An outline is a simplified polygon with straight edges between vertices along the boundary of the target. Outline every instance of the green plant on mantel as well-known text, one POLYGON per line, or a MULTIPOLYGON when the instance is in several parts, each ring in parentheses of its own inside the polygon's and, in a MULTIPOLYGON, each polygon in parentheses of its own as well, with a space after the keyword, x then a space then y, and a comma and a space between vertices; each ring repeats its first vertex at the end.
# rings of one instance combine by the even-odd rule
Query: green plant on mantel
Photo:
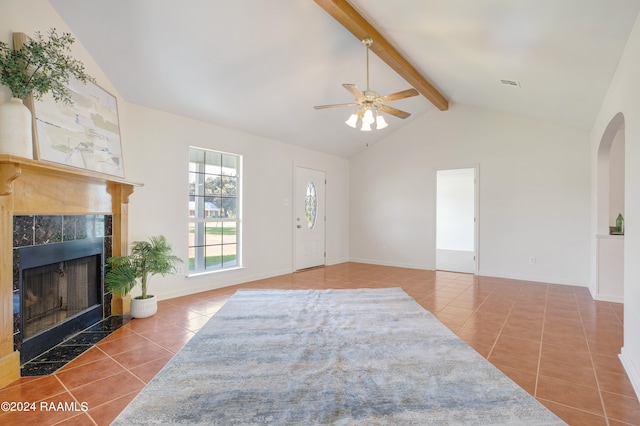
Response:
POLYGON ((131 254, 124 256, 114 256, 107 259, 108 271, 105 277, 105 283, 110 293, 125 297, 136 285, 140 283, 142 294, 139 299, 146 299, 149 278, 156 274, 165 275, 177 272, 176 263, 183 261, 172 253, 172 248, 163 235, 150 237, 148 241, 135 241, 132 246, 131 254))
POLYGON ((0 82, 11 90, 12 96, 24 100, 31 92, 37 100, 50 91, 54 100, 72 106, 71 94, 66 86, 72 76, 82 82, 95 81, 85 71, 82 63, 70 56, 70 46, 76 41, 70 33, 57 34, 56 29, 52 27, 47 34, 46 39, 40 32, 36 32, 34 38, 30 38, 17 50, 12 49, 8 44, 0 41, 0 82))

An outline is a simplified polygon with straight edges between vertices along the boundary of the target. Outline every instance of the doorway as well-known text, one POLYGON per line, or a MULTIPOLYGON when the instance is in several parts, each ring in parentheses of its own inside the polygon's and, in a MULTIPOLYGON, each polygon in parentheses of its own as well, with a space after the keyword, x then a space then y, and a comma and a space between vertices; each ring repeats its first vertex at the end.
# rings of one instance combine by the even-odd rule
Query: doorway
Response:
POLYGON ((324 265, 325 261, 325 195, 326 189, 325 172, 296 166, 294 189, 294 230, 295 234, 294 269, 299 270, 324 265))
POLYGON ((595 289, 592 289, 592 295, 597 300, 624 303, 624 228, 618 232, 616 228, 616 220, 618 215, 625 216, 625 117, 620 111, 611 120, 606 128, 597 151, 597 198, 596 271, 595 289))
POLYGON ((477 187, 477 168, 462 168, 437 170, 436 175, 436 269, 440 270, 465 273, 477 273, 477 214, 476 209, 477 187))

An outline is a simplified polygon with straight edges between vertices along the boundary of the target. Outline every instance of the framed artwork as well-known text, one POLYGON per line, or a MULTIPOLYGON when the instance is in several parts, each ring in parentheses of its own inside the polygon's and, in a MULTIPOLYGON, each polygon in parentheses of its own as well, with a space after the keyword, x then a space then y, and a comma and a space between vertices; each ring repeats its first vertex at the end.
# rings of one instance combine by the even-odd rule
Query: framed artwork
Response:
POLYGON ((45 96, 41 100, 33 99, 34 131, 34 159, 53 162, 120 177, 124 177, 124 172, 117 104, 117 98, 92 82, 83 83, 73 79, 68 86, 74 104, 70 106, 54 101, 50 94, 45 96))

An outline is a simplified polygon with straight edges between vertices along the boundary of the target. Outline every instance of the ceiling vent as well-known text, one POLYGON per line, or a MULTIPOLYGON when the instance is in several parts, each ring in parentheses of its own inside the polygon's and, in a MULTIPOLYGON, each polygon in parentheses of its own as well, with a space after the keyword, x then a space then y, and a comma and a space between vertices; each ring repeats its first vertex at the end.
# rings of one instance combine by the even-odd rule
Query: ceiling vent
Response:
POLYGON ((514 80, 510 80, 502 79, 500 81, 503 85, 515 87, 520 88, 520 84, 519 81, 514 80))

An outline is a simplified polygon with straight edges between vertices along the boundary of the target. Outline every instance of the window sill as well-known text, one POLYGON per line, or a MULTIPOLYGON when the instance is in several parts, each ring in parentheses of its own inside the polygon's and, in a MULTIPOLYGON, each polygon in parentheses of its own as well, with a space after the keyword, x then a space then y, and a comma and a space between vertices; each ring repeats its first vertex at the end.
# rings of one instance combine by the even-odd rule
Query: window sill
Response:
POLYGON ((202 276, 207 275, 220 273, 224 272, 235 271, 244 269, 244 267, 242 266, 238 266, 236 267, 224 268, 220 269, 201 271, 186 274, 186 278, 190 278, 202 276))

